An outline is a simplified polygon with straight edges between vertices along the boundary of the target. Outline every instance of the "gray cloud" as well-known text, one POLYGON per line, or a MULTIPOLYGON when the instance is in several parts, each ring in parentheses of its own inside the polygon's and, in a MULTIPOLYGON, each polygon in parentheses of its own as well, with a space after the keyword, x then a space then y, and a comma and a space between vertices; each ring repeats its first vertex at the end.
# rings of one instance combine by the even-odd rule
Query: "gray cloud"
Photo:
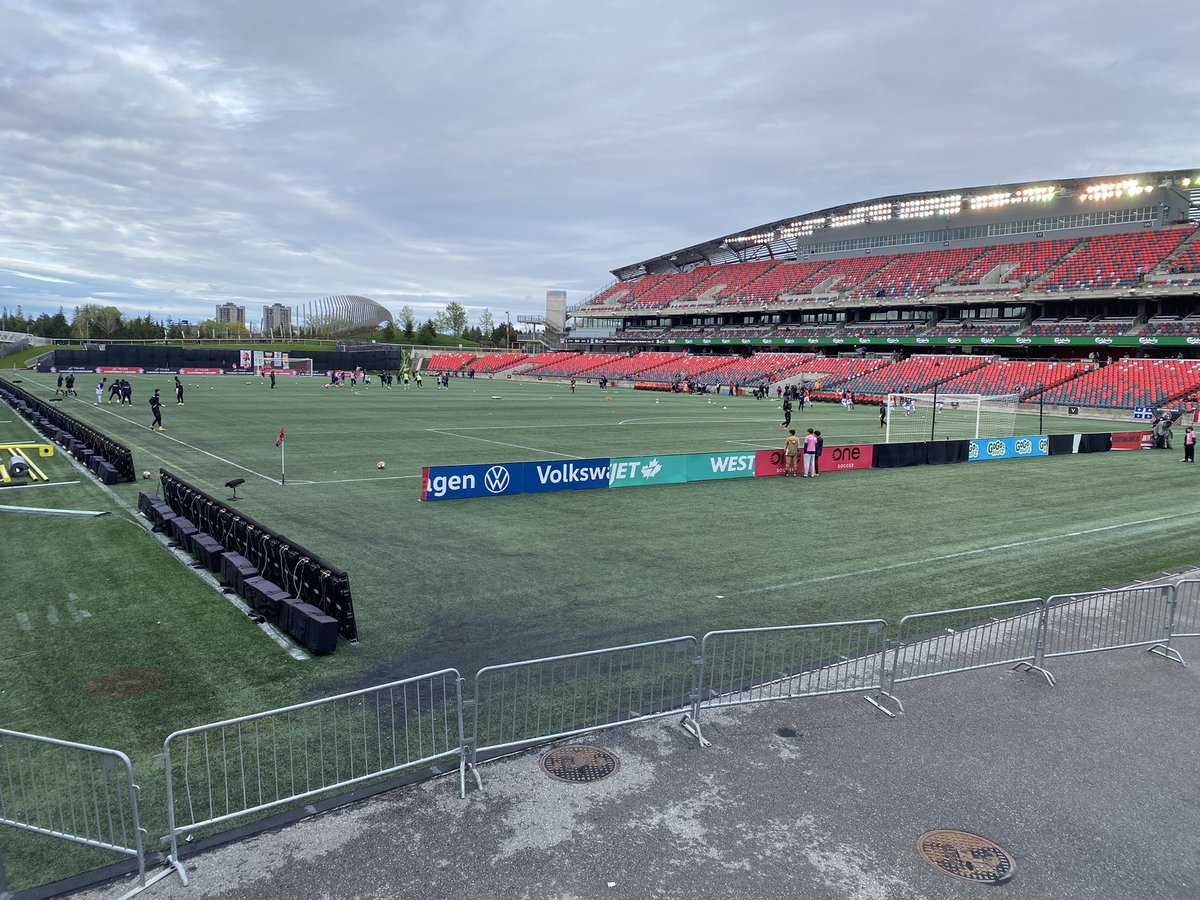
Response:
POLYGON ((100 295, 132 311, 201 317, 226 298, 252 304, 351 292, 430 310, 452 298, 479 309, 539 312, 545 288, 566 288, 573 302, 602 287, 615 266, 787 215, 887 193, 1186 165, 1197 160, 1200 126, 1186 114, 1200 97, 1200 78, 1175 52, 1197 36, 1190 4, 1167 0, 1144 25, 1125 2, 798 4, 772 0, 736 12, 727 4, 606 2, 583 7, 532 0, 512 4, 342 2, 19 2, 6 12, 0 78, 0 268, 70 283, 15 278, 0 290, 0 303, 42 310, 100 295))

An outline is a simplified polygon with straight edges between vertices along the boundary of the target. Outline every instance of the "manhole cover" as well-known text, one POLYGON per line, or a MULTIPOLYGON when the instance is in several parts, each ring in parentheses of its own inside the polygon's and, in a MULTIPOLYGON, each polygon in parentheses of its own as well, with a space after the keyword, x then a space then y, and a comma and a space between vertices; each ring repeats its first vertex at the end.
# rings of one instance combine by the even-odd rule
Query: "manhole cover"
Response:
POLYGON ((1015 862, 1009 853, 988 839, 963 831, 942 829, 927 832, 918 839, 917 849, 922 858, 945 874, 971 881, 988 884, 998 884, 1011 878, 1015 872, 1015 862))
POLYGON ((618 770, 619 760, 615 755, 601 748, 582 745, 574 745, 552 749, 541 758, 541 766, 546 773, 557 780, 573 783, 595 782, 611 775, 618 770))

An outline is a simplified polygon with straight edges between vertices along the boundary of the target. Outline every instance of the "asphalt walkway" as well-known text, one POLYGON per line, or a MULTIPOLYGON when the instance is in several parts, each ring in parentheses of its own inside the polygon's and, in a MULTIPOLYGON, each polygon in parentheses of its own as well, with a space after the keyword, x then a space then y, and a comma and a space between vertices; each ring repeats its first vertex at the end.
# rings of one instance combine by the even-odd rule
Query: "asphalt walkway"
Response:
MULTIPOLYGON (((483 788, 458 799, 456 776, 427 782, 185 859, 192 886, 184 888, 174 876, 148 889, 154 898, 493 898, 811 898, 815 900, 905 900, 979 897, 991 892, 1040 900, 1200 897, 1200 672, 1136 649, 1051 660, 1059 684, 1000 668, 899 685, 907 714, 889 720, 857 695, 758 704, 706 715, 707 750, 672 719, 648 722, 569 742, 599 745, 620 759, 615 775, 586 785, 555 782, 538 767, 545 748, 482 765, 483 788), (1012 855, 1017 872, 1005 885, 989 887, 941 874, 915 853, 920 834, 942 827, 983 835, 1012 855)), ((84 895, 109 900, 131 886, 127 880, 84 895)), ((1184 656, 1200 662, 1200 640, 1178 642, 1184 656)))

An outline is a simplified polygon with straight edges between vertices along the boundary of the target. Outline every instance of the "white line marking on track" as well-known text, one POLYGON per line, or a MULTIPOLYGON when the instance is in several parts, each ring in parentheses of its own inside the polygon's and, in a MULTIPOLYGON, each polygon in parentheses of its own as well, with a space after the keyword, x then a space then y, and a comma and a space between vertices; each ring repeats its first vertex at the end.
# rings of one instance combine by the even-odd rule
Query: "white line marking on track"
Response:
POLYGON ((50 604, 47 608, 47 621, 51 626, 59 624, 59 614, 55 604, 50 604))
POLYGON ((27 613, 23 612, 17 612, 15 615, 18 625, 21 631, 28 632, 32 630, 32 626, 27 613))
POLYGON ((1185 517, 1193 517, 1198 513, 1189 511, 1054 535, 963 551, 896 563, 878 567, 817 577, 743 591, 747 595, 833 581, 843 579, 878 574, 906 567, 919 566, 954 559, 1089 535, 1118 529, 1162 522, 1185 517))
POLYGON ((623 420, 616 423, 621 426, 630 425, 670 424, 751 423, 766 423, 776 421, 775 417, 769 418, 732 418, 668 417, 654 417, 650 418, 639 418, 623 420))
MULTIPOLYGON (((194 450, 226 464, 268 481, 277 485, 281 484, 280 480, 268 476, 175 437, 162 432, 156 432, 158 436, 194 450)), ((118 414, 101 406, 96 406, 92 404, 93 408, 141 428, 145 427, 133 419, 118 414)), ((69 398, 88 405, 85 401, 77 397, 69 398)), ((39 385, 44 388, 49 385, 39 385)))
POLYGON ((429 432, 471 440, 526 450, 558 456, 568 459, 580 459, 584 458, 577 455, 558 452, 534 447, 487 439, 430 428, 425 431, 429 432))

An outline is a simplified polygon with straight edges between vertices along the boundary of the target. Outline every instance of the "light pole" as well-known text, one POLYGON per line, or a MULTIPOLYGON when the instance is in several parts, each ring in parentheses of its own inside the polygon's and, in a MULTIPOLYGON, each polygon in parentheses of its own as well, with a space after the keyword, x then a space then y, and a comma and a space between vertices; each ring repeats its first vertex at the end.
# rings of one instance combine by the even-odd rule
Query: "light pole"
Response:
POLYGON ((505 312, 506 318, 506 350, 511 350, 511 318, 510 313, 507 309, 505 312))

